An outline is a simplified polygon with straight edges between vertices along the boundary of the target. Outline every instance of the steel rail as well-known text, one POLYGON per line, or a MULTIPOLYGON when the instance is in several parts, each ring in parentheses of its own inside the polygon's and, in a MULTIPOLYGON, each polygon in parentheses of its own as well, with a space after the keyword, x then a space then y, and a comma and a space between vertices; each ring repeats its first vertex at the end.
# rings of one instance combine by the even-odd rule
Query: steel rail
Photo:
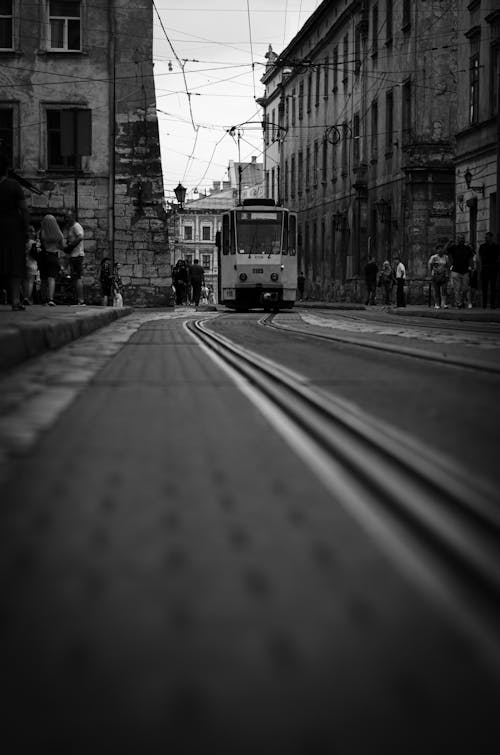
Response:
POLYGON ((260 319, 259 324, 286 332, 294 333, 332 342, 337 342, 378 351, 382 351, 441 364, 448 366, 470 369, 481 372, 500 374, 500 364, 496 365, 490 362, 479 361, 465 357, 456 357, 448 355, 440 355, 424 349, 417 349, 401 345, 396 345, 380 341, 373 340, 369 341, 354 335, 344 336, 334 333, 319 333, 304 326, 299 328, 289 324, 279 323, 274 322, 275 314, 271 313, 260 319))
POLYGON ((500 511, 495 505, 495 492, 466 479, 450 460, 426 449, 413 439, 367 415, 355 407, 311 386, 306 378, 238 345, 226 338, 209 330, 203 321, 189 321, 186 325, 204 345, 261 392, 289 418, 336 465, 340 464, 357 496, 365 499, 371 511, 393 526, 435 565, 460 601, 466 596, 467 611, 473 606, 474 617, 493 639, 500 662, 500 511))

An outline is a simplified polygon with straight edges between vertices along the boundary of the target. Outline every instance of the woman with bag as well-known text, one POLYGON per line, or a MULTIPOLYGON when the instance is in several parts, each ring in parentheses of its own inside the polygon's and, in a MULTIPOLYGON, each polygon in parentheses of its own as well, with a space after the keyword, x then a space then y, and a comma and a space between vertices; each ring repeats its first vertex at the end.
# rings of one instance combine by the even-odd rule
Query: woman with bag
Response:
POLYGON ((449 275, 449 262, 448 257, 444 252, 442 244, 437 244, 435 248, 435 253, 429 258, 428 265, 429 271, 431 278, 435 304, 434 305, 435 309, 444 308, 449 308, 446 300, 449 275))
POLYGON ((44 267, 44 273, 46 273, 48 290, 47 295, 47 304, 50 306, 55 306, 54 298, 56 281, 60 271, 59 252, 64 246, 64 237, 55 217, 50 214, 46 214, 41 221, 40 239, 45 252, 44 267))
POLYGON ((395 277, 389 261, 387 260, 383 263, 378 280, 378 286, 383 289, 385 296, 385 305, 390 306, 392 303, 392 290, 395 283, 395 277))

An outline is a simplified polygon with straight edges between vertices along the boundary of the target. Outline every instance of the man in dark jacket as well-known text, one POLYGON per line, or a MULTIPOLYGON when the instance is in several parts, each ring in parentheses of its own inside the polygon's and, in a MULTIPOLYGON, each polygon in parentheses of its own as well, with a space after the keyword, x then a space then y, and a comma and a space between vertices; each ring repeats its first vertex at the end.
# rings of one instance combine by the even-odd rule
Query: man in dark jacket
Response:
POLYGON ((377 284, 378 266, 373 256, 370 256, 364 269, 365 279, 367 291, 367 298, 365 304, 368 305, 370 304, 375 305, 376 289, 377 284))
POLYGON ((193 299, 195 306, 199 305, 200 298, 202 285, 204 284, 204 271, 200 264, 198 259, 195 259, 192 264, 190 268, 190 279, 193 299))
POLYGON ((480 245, 478 252, 482 293, 482 307, 487 308, 488 288, 490 292, 490 308, 496 308, 496 287, 500 254, 500 246, 494 242, 492 233, 488 231, 485 235, 485 239, 484 243, 480 245))
POLYGON ((450 244, 445 251, 449 256, 451 267, 451 278, 454 294, 454 302, 456 307, 461 308, 464 306, 464 296, 467 303, 468 309, 472 308, 471 298, 470 277, 470 273, 473 268, 474 260, 474 254, 473 250, 469 245, 465 244, 465 236, 462 234, 458 234, 456 243, 450 244))

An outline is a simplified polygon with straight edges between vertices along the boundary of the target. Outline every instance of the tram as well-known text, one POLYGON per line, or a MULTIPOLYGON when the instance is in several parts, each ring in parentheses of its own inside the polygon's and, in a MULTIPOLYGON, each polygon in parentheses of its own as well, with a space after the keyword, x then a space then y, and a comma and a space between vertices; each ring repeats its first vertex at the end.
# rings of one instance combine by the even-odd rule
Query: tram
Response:
POLYGON ((240 205, 222 214, 222 229, 216 240, 218 251, 218 302, 237 311, 246 311, 253 308, 262 308, 266 311, 292 308, 296 298, 297 270, 297 227, 296 214, 268 199, 247 199, 240 205))

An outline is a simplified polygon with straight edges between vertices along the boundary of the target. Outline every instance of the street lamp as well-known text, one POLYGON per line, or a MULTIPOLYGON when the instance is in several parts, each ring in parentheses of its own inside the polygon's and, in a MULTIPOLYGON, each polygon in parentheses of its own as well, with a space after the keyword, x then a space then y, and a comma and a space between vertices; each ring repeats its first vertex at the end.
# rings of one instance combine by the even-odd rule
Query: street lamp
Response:
POLYGON ((186 189, 180 182, 174 190, 175 196, 179 205, 179 210, 182 211, 184 207, 183 208, 186 195, 186 189))
POLYGON ((467 169, 464 174, 464 179, 468 190, 471 190, 477 193, 481 193, 484 198, 485 188, 483 184, 476 186, 471 186, 472 179, 472 175, 471 170, 467 169))

